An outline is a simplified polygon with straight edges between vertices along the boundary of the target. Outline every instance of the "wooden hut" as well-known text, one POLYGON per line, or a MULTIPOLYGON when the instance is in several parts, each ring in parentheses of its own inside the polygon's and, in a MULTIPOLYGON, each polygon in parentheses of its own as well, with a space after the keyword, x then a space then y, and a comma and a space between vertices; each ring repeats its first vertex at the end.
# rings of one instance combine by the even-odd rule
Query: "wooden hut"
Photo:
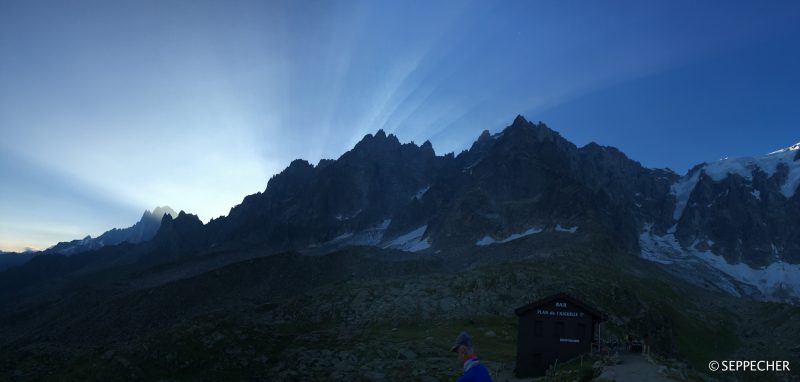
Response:
POLYGON ((592 352, 592 342, 599 338, 600 323, 604 320, 604 316, 594 308, 564 293, 560 293, 531 303, 514 310, 519 318, 516 367, 515 372, 518 377, 529 377, 542 376, 549 367, 557 362, 563 362, 585 353, 592 352))

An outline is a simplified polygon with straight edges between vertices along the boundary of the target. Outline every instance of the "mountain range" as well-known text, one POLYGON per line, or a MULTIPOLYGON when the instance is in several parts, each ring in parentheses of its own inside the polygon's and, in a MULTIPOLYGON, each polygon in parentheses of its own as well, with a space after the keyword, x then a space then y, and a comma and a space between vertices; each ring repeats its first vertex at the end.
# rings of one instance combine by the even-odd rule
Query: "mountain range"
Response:
POLYGON ((152 239, 161 248, 169 248, 170 257, 199 256, 214 248, 257 247, 270 252, 294 250, 317 255, 353 245, 431 252, 500 244, 525 236, 551 232, 589 237, 661 264, 686 280, 720 289, 735 295, 748 295, 763 299, 798 302, 800 291, 800 199, 795 191, 800 183, 800 152, 798 144, 763 156, 726 159, 700 164, 682 176, 668 169, 647 169, 615 148, 592 143, 579 148, 542 123, 531 123, 519 115, 509 127, 494 135, 485 130, 470 148, 457 155, 436 156, 431 144, 400 143, 396 136, 382 132, 368 135, 337 160, 321 160, 316 166, 298 159, 268 181, 266 191, 246 197, 226 215, 203 225, 196 216, 162 207, 146 212, 133 227, 110 230, 98 237, 59 243, 43 253, 70 255, 121 243, 139 243, 152 239))
MULTIPOLYGON (((648 169, 615 148, 592 143, 578 147, 547 126, 517 116, 511 125, 496 134, 484 131, 467 151, 436 156, 431 143, 401 143, 396 136, 381 131, 368 135, 337 159, 312 164, 298 159, 268 181, 265 191, 247 196, 226 215, 204 224, 193 214, 159 208, 128 229, 109 231, 97 238, 59 244, 20 266, 0 273, 0 349, 25 349, 0 351, 10 360, 32 359, 95 360, 82 366, 94 373, 104 370, 101 359, 117 360, 115 354, 126 354, 116 367, 141 376, 159 377, 130 366, 130 357, 157 363, 150 351, 138 352, 138 347, 167 349, 161 338, 192 342, 192 334, 209 324, 209 342, 221 341, 225 317, 235 317, 243 327, 284 333, 295 341, 291 347, 275 336, 274 348, 261 350, 278 358, 263 362, 289 380, 298 371, 287 365, 311 354, 302 332, 325 336, 325 330, 403 324, 389 317, 405 317, 406 322, 466 319, 474 323, 478 313, 498 318, 553 288, 566 289, 595 300, 612 315, 611 334, 659 327, 657 339, 671 355, 702 364, 698 341, 729 336, 739 339, 718 346, 728 352, 764 350, 769 336, 785 335, 784 331, 754 332, 720 317, 736 312, 753 327, 793 309, 800 300, 800 153, 797 145, 760 156, 727 159, 696 165, 684 176, 667 169, 648 169), (451 289, 463 282, 461 274, 470 274, 480 285, 466 284, 470 294, 451 289), (46 344, 83 350, 68 354, 43 349, 46 344), (386 295, 370 291, 385 290, 395 299, 381 304, 386 295), (702 310, 702 318, 683 314, 702 310), (778 307, 753 300, 778 301, 778 307), (521 268, 545 274, 519 273, 521 268), (737 340, 751 344, 737 349, 737 340)), ((247 365, 217 365, 223 369, 252 368, 255 357, 226 354, 219 359, 243 356, 247 365)), ((31 366, 20 374, 34 376, 43 371, 31 366)), ((166 370, 190 370, 189 366, 161 365, 166 370)), ((320 378, 312 367, 305 378, 320 378)), ((376 357, 372 347, 363 356, 376 357)))
POLYGON ((0 252, 0 271, 23 265, 35 256, 47 254, 53 254, 70 255, 98 249, 105 246, 116 245, 126 242, 131 243, 138 243, 151 240, 159 228, 164 215, 178 216, 169 206, 155 208, 152 212, 146 209, 140 220, 132 226, 120 229, 114 228, 105 232, 95 239, 88 235, 82 239, 78 239, 67 242, 60 242, 42 251, 28 250, 21 252, 0 252))
POLYGON ((321 160, 316 166, 298 159, 270 180, 264 192, 248 196, 226 216, 202 225, 197 218, 186 214, 165 224, 156 241, 167 242, 190 253, 232 243, 262 246, 273 252, 293 250, 320 254, 348 246, 366 245, 412 251, 468 250, 476 246, 506 242, 523 236, 552 232, 566 236, 577 234, 666 265, 688 281, 717 288, 735 295, 748 295, 763 299, 798 302, 800 291, 800 201, 795 191, 800 183, 800 152, 797 145, 762 156, 726 159, 698 165, 682 176, 668 169, 647 169, 615 148, 592 143, 579 148, 542 123, 531 123, 519 115, 509 127, 494 135, 485 130, 469 149, 457 155, 436 156, 430 142, 404 144, 382 131, 365 137, 352 149, 336 160, 321 160))
POLYGON ((158 230, 162 219, 165 215, 174 216, 178 214, 168 206, 163 207, 156 207, 153 211, 145 210, 140 220, 132 226, 120 229, 114 228, 105 232, 96 238, 87 235, 85 238, 68 242, 60 242, 53 246, 41 252, 44 254, 56 254, 71 255, 92 250, 111 245, 117 245, 124 242, 133 243, 138 243, 152 239, 158 230))

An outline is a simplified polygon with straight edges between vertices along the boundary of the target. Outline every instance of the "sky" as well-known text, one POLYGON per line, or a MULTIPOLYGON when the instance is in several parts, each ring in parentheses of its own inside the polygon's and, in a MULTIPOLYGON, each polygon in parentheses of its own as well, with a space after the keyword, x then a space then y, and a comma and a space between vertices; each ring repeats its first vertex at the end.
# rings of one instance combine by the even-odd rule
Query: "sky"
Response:
POLYGON ((196 214, 204 221, 225 214, 245 196, 265 189, 268 179, 298 157, 315 163, 324 158, 337 158, 365 135, 383 129, 405 142, 430 140, 438 154, 463 150, 484 130, 499 131, 519 114, 546 124, 580 146, 593 141, 618 148, 647 167, 668 167, 682 174, 694 164, 729 157, 767 153, 800 141, 800 1, 377 1, 96 1, 54 2, 5 0, 0 3, 0 250, 44 249, 60 241, 98 235, 113 227, 130 227, 145 210, 164 205, 196 214))

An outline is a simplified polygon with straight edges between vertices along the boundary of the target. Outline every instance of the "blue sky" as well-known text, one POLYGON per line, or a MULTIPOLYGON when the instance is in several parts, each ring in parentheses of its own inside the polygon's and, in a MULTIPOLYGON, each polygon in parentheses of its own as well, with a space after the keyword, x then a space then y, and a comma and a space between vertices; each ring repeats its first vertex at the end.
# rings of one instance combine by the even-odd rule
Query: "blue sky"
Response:
POLYGON ((381 128, 405 141, 431 140, 438 154, 465 149, 483 130, 498 131, 518 114, 546 123, 580 146, 591 141, 618 147, 648 167, 669 167, 683 174, 692 164, 724 157, 765 153, 800 141, 800 6, 798 2, 674 1, 443 1, 439 2, 337 1, 304 2, 190 1, 72 2, 2 1, 0 11, 0 249, 46 248, 54 243, 133 224, 145 209, 164 204, 198 214, 204 221, 225 214, 246 195, 263 190, 269 177, 297 157, 312 161, 340 156, 364 135, 381 128))

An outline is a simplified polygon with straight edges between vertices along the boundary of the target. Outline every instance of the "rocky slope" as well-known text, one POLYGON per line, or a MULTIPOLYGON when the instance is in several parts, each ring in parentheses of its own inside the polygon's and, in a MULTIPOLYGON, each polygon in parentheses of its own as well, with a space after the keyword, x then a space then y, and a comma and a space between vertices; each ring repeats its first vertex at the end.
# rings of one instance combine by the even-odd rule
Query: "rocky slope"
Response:
POLYGON ((27 251, 25 252, 0 252, 0 272, 5 270, 11 268, 21 265, 29 261, 37 253, 32 251, 27 251))
MULTIPOLYGON (((703 373, 709 358, 789 357, 800 341, 795 329, 800 323, 800 309, 789 305, 753 302, 683 284, 656 265, 628 255, 591 252, 586 249, 544 251, 529 257, 450 273, 428 255, 404 258, 401 252, 361 248, 319 257, 285 254, 242 262, 160 287, 132 290, 104 287, 85 288, 55 302, 31 308, 1 322, 0 377, 23 380, 128 380, 267 379, 279 381, 320 380, 455 380, 458 372, 448 346, 458 331, 467 330, 475 336, 478 351, 500 381, 513 375, 516 332, 515 308, 556 291, 565 291, 591 302, 610 317, 603 329, 606 342, 649 331, 655 334, 655 350, 661 357, 681 359, 683 373, 696 379, 703 373), (37 325, 22 323, 35 318, 37 325)), ((525 250, 534 236, 501 245, 500 251, 525 250)), ((783 375, 760 375, 768 380, 780 380, 783 375)))

